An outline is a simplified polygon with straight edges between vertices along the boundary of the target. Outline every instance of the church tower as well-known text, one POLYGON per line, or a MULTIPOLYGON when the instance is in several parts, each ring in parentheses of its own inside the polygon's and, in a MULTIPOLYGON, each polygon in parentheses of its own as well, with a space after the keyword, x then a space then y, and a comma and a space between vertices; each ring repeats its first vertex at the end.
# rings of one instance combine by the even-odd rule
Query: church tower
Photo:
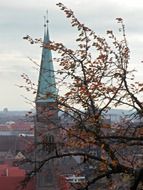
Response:
MULTIPOLYGON (((35 104, 36 102, 36 115, 35 136, 35 141, 37 145, 35 156, 36 161, 41 161, 45 159, 51 154, 52 154, 52 146, 48 146, 50 143, 50 145, 54 145, 55 144, 58 132, 58 126, 57 128, 58 118, 57 97, 57 92, 55 80, 55 76, 52 58, 51 50, 47 48, 45 48, 45 45, 50 41, 49 37, 48 24, 48 20, 47 20, 44 25, 44 36, 42 54, 40 70, 39 77, 37 94, 35 104)), ((36 186, 36 190, 56 190, 56 184, 55 180, 56 172, 54 168, 55 166, 54 160, 50 163, 41 168, 40 172, 38 172, 36 179, 37 183, 36 186)))
POLYGON ((50 116, 49 118, 50 114, 52 114, 50 110, 54 110, 57 111, 57 105, 56 101, 57 97, 57 92, 55 80, 55 76, 52 58, 52 54, 50 49, 44 47, 50 41, 49 37, 48 24, 48 20, 47 20, 44 25, 44 37, 41 62, 39 77, 38 85, 38 89, 36 99, 36 104, 37 116, 38 122, 43 122, 49 123, 47 122, 54 119, 56 119, 52 117, 57 117, 56 112, 51 118, 50 116), (49 115, 46 115, 47 114, 49 115))

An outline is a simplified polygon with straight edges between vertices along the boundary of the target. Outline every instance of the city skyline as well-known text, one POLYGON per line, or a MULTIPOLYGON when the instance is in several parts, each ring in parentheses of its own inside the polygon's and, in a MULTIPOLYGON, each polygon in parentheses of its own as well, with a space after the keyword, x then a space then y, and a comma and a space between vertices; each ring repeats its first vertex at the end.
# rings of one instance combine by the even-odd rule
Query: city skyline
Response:
MULTIPOLYGON (((2 110, 6 107, 10 110, 25 110, 33 108, 30 104, 25 102, 24 96, 34 101, 33 96, 26 92, 24 90, 16 86, 25 84, 21 77, 21 74, 26 73, 36 83, 38 79, 38 71, 28 58, 29 57, 40 63, 41 55, 41 48, 37 45, 30 45, 25 41, 22 38, 28 34, 35 38, 39 37, 43 37, 44 27, 44 21, 43 17, 47 9, 49 13, 49 28, 51 40, 64 42, 68 47, 73 47, 72 43, 76 37, 76 30, 71 28, 70 23, 56 5, 60 1, 41 0, 40 2, 37 0, 27 0, 20 2, 17 0, 13 0, 12 5, 6 0, 3 2, 0 1, 0 14, 1 18, 0 25, 0 42, 1 40, 0 49, 0 85, 2 89, 0 99, 0 110, 2 110)), ((142 47, 143 38, 142 40, 143 27, 141 24, 143 17, 142 10, 143 12, 143 4, 141 0, 134 1, 132 0, 121 1, 109 0, 108 3, 104 0, 77 0, 73 2, 72 0, 64 0, 61 2, 74 11, 77 18, 95 31, 100 35, 106 35, 106 30, 111 29, 115 30, 117 32, 119 26, 116 23, 115 19, 118 17, 122 17, 125 21, 127 37, 130 49, 131 49, 131 62, 132 68, 138 69, 137 76, 137 80, 143 80, 142 72, 143 66, 141 62, 143 60, 142 47)))

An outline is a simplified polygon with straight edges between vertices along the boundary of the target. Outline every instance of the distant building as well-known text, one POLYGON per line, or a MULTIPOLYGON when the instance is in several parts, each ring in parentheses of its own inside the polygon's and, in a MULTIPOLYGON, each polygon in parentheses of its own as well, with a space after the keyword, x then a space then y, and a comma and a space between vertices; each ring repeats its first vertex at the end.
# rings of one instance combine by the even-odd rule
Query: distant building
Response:
POLYGON ((20 121, 18 122, 9 122, 5 124, 1 124, 0 127, 0 162, 2 163, 6 161, 7 159, 8 163, 10 163, 12 164, 18 152, 20 152, 24 154, 26 154, 32 150, 33 149, 34 139, 34 132, 33 123, 29 122, 26 122, 20 121))
POLYGON ((9 112, 8 111, 8 108, 4 108, 3 111, 5 113, 9 112))
POLYGON ((7 122, 4 124, 0 124, 0 136, 34 136, 34 124, 32 122, 28 122, 20 121, 16 122, 10 121, 11 122, 7 122))

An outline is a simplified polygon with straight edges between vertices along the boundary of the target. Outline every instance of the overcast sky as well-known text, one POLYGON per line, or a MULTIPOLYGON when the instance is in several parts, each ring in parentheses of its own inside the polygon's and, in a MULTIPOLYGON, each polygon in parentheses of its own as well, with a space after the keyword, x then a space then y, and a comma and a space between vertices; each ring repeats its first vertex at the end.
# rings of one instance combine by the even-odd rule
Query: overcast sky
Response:
MULTIPOLYGON (((0 95, 0 110, 6 107, 10 110, 26 110, 32 107, 26 103, 22 95, 32 99, 25 91, 17 87, 17 85, 22 85, 23 82, 20 76, 23 73, 27 73, 36 82, 38 73, 33 68, 33 66, 27 57, 30 57, 40 63, 41 53, 41 48, 37 46, 32 46, 22 39, 22 37, 28 34, 34 37, 43 37, 43 16, 48 8, 50 24, 49 22, 50 39, 57 41, 61 41, 68 45, 71 45, 73 39, 75 38, 73 29, 71 29, 70 25, 63 14, 55 4, 60 1, 52 0, 22 0, 24 1, 16 0, 0 0, 0 88, 1 86, 0 95)), ((140 63, 143 59, 143 4, 143 0, 71 0, 62 0, 61 2, 63 3, 74 11, 76 16, 85 24, 93 29, 99 34, 105 34, 107 29, 117 29, 118 27, 114 18, 121 17, 125 20, 128 41, 131 52, 131 63, 134 68, 138 69, 137 76, 139 80, 143 80, 143 73, 142 75, 143 65, 140 63)))

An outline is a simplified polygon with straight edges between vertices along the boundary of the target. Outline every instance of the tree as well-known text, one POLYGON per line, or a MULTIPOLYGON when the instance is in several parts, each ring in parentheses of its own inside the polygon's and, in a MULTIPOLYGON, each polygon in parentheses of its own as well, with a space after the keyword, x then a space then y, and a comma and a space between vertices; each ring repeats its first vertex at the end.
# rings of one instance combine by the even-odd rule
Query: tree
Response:
MULTIPOLYGON (((92 30, 80 22, 75 16, 73 12, 61 3, 57 3, 60 8, 70 20, 71 26, 77 28, 78 32, 78 36, 76 40, 78 46, 76 50, 67 48, 63 43, 51 42, 47 44, 41 44, 45 47, 57 52, 61 56, 54 60, 61 66, 56 74, 58 77, 57 85, 64 95, 59 94, 57 100, 59 110, 64 113, 64 122, 60 123, 61 134, 63 134, 62 143, 58 143, 54 146, 52 155, 48 154, 46 158, 41 162, 37 171, 46 163, 53 159, 60 159, 64 157, 76 156, 80 156, 81 160, 80 165, 77 172, 86 176, 86 182, 81 184, 77 189, 89 189, 95 187, 105 188, 116 189, 120 188, 124 189, 127 184, 128 189, 134 190, 142 188, 143 172, 142 158, 143 154, 143 128, 142 123, 143 109, 143 105, 141 96, 143 91, 143 83, 135 81, 133 70, 129 70, 130 52, 127 41, 124 22, 122 18, 116 18, 120 28, 121 39, 118 39, 112 30, 107 30, 107 39, 98 35, 92 30), (129 110, 127 115, 122 116, 119 122, 113 123, 107 121, 106 116, 111 108, 119 108, 124 106, 129 110), (67 126, 70 120, 70 126, 67 126), (63 88, 66 89, 63 93, 63 88)), ((33 40, 29 35, 24 38, 27 39, 33 44, 38 42, 33 40)), ((47 142, 46 146, 50 146, 47 142)), ((29 175, 34 172, 33 170, 29 175)))

